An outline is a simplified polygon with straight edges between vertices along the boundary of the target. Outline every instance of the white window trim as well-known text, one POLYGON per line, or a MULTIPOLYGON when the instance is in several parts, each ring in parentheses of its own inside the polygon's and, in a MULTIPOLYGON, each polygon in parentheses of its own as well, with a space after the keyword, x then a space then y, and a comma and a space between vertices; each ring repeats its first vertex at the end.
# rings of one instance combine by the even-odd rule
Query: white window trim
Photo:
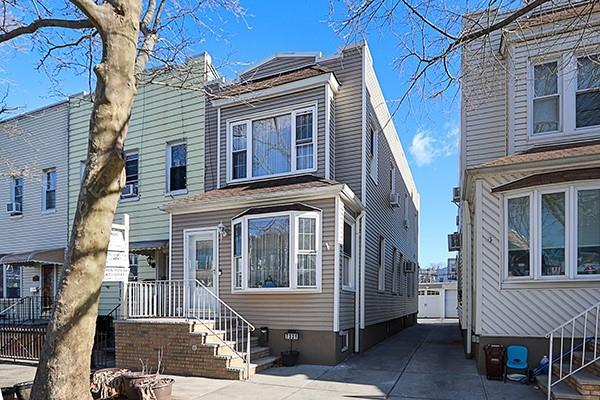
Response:
POLYGON ((41 214, 51 214, 56 212, 57 200, 58 185, 56 168, 52 167, 53 168, 48 168, 43 170, 42 178, 41 197, 41 214), (55 176, 55 186, 54 190, 55 202, 55 208, 47 208, 46 202, 47 184, 47 178, 49 173, 54 172, 55 176))
POLYGON ((589 137, 597 136, 600 129, 600 125, 576 128, 576 104, 577 82, 577 59, 591 53, 595 54, 600 53, 600 49, 579 49, 578 51, 572 52, 567 52, 561 55, 554 55, 546 57, 531 59, 528 64, 527 107, 528 131, 528 135, 530 143, 542 143, 547 142, 562 141, 575 138, 579 140, 589 137), (559 118, 560 122, 559 130, 555 131, 538 133, 533 133, 533 114, 534 66, 554 61, 558 61, 558 91, 559 97, 559 118))
POLYGON ((506 283, 517 283, 570 282, 600 281, 600 274, 594 275, 577 275, 577 193, 582 190, 600 190, 600 182, 583 182, 550 185, 539 188, 530 188, 517 190, 503 196, 503 230, 501 238, 502 244, 502 262, 503 268, 502 281, 506 283), (541 271, 541 194, 565 192, 565 256, 566 260, 565 267, 565 275, 553 276, 542 276, 541 271), (508 198, 530 197, 530 276, 518 277, 508 277, 508 241, 506 236, 508 231, 508 198))
POLYGON ((305 293, 320 293, 322 285, 322 234, 321 213, 317 211, 284 211, 269 213, 248 215, 232 220, 231 225, 231 289, 232 293, 305 293), (248 220, 272 217, 288 216, 290 221, 289 244, 290 248, 289 277, 290 287, 263 288, 248 288, 248 220), (316 236, 315 240, 316 252, 316 286, 297 286, 297 279, 298 234, 298 219, 303 217, 316 218, 316 236), (233 237, 234 227, 237 223, 241 223, 242 239, 242 288, 236 288, 234 279, 235 273, 235 266, 233 248, 233 237))
POLYGON ((396 167, 392 158, 390 161, 390 167, 391 165, 390 172, 390 193, 395 194, 397 191, 396 171, 396 167))
POLYGON ((371 178, 376 185, 378 184, 378 170, 379 148, 379 136, 380 134, 378 130, 371 128, 373 131, 373 137, 371 145, 373 150, 373 154, 371 155, 369 150, 369 155, 370 159, 369 161, 370 169, 369 174, 371 178))
MULTIPOLYGON (((355 279, 357 258, 356 239, 356 222, 353 218, 348 215, 346 215, 343 221, 351 226, 352 248, 349 276, 349 285, 343 285, 343 279, 341 279, 342 287, 343 291, 356 292, 356 284, 355 279)), ((343 260, 344 256, 343 251, 339 253, 343 260)), ((343 269, 343 264, 341 268, 343 269)), ((343 275, 343 270, 341 271, 343 275)))
POLYGON ((278 177, 302 174, 318 171, 317 147, 318 145, 318 101, 313 104, 306 104, 283 108, 278 109, 246 116, 241 119, 236 119, 228 120, 226 124, 227 134, 226 175, 227 183, 233 183, 259 180, 278 177), (290 114, 291 145, 290 166, 290 172, 258 176, 252 176, 252 122, 258 120, 288 114, 290 114), (313 167, 309 169, 297 170, 296 167, 296 115, 311 112, 313 115, 313 135, 312 139, 313 151, 313 167), (233 131, 232 127, 246 124, 246 178, 233 179, 232 175, 233 131))
POLYGON ((379 235, 378 240, 378 249, 380 261, 377 272, 378 274, 378 285, 377 289, 379 293, 385 293, 385 282, 386 274, 385 268, 386 262, 385 258, 386 248, 386 242, 385 237, 379 235), (381 248, 379 248, 379 243, 381 243, 381 248))
POLYGON ((185 144, 186 146, 186 170, 189 165, 189 154, 187 146, 187 140, 183 139, 167 142, 166 147, 166 167, 165 172, 166 184, 165 188, 166 188, 165 196, 172 196, 186 194, 188 193, 188 183, 186 180, 186 188, 172 191, 170 189, 170 179, 171 157, 171 148, 176 145, 185 144))
MULTIPOLYGON (((132 196, 123 197, 122 192, 120 195, 119 202, 121 203, 134 202, 139 200, 140 198, 140 162, 140 153, 138 149, 134 149, 125 152, 125 157, 126 155, 125 162, 128 155, 136 154, 137 156, 138 167, 137 180, 138 193, 136 195, 132 196)), ((125 168, 127 166, 124 166, 124 170, 125 168)), ((125 184, 127 184, 126 181, 125 184)))

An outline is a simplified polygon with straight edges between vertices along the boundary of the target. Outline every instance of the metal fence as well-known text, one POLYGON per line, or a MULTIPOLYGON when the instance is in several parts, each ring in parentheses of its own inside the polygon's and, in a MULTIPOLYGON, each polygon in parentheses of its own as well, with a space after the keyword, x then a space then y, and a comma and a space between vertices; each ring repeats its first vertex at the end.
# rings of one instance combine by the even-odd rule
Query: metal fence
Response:
POLYGON ((46 326, 30 326, 6 327, 0 327, 0 358, 7 358, 15 360, 38 360, 41 354, 46 333, 46 326))

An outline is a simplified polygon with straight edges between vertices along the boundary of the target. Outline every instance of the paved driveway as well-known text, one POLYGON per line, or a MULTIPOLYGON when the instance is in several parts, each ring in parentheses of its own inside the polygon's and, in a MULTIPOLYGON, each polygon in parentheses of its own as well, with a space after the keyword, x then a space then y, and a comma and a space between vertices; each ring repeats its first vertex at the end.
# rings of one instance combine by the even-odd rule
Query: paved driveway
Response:
MULTIPOLYGON (((421 323, 402 332, 374 347, 364 354, 353 356, 335 367, 305 365, 289 368, 273 368, 255 376, 248 382, 228 381, 203 378, 177 377, 174 387, 174 400, 246 399, 275 400, 309 400, 366 399, 370 400, 387 399, 406 400, 410 399, 433 400, 544 400, 545 396, 531 386, 493 381, 488 381, 477 373, 474 361, 465 359, 462 349, 460 333, 456 324, 440 323, 421 323)), ((29 366, 15 366, 11 364, 0 364, 0 386, 10 385, 34 376, 34 368, 29 366)))

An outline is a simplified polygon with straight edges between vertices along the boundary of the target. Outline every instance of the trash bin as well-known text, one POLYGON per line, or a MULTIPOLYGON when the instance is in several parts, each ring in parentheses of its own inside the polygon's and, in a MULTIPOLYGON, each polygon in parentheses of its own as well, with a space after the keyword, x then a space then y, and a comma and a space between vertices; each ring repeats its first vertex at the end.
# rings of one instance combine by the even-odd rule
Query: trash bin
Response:
POLYGON ((505 350, 503 345, 495 344, 489 344, 484 347, 486 370, 486 375, 488 380, 503 380, 504 360, 505 350))
POLYGON ((269 338, 269 328, 267 327, 260 327, 259 330, 259 334, 258 338, 259 346, 263 347, 267 347, 268 346, 269 338))

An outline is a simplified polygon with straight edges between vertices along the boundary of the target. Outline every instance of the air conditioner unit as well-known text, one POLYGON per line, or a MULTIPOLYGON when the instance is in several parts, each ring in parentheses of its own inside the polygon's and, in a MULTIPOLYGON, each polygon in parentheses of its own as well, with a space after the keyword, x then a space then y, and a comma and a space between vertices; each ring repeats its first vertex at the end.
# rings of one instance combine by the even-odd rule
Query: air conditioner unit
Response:
POLYGON ((454 187, 453 189, 453 193, 452 202, 455 203, 459 203, 461 199, 461 192, 460 187, 454 187))
POLYGON ((412 262, 405 262, 404 265, 404 272, 407 273, 414 273, 416 269, 416 263, 412 262))
POLYGON ((390 193, 390 203, 392 207, 400 207, 401 197, 398 193, 390 193))
POLYGON ((6 208, 8 213, 12 215, 18 215, 22 214, 22 205, 21 203, 13 202, 9 202, 11 203, 7 203, 7 207, 6 208))
POLYGON ((453 233, 448 235, 448 251, 460 251, 461 243, 461 238, 460 233, 456 232, 453 233))
POLYGON ((126 184, 123 189, 122 192, 121 196, 124 197, 133 197, 138 195, 138 189, 137 185, 133 184, 126 184))

